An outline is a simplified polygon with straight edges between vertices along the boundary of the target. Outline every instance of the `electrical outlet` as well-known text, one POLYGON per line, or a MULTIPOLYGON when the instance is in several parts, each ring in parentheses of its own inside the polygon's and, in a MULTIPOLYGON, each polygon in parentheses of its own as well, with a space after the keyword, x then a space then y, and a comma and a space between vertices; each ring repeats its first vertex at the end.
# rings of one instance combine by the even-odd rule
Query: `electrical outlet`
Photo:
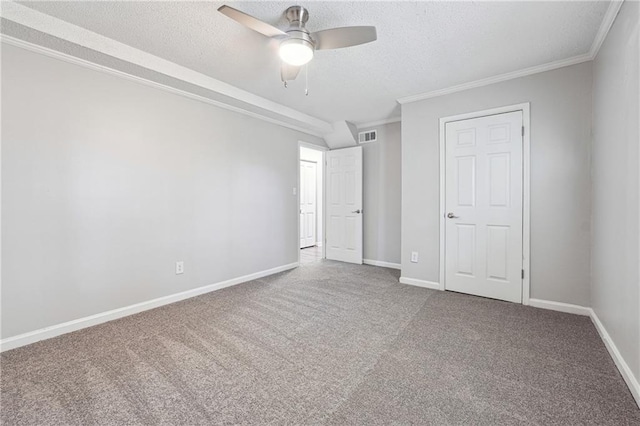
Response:
POLYGON ((418 252, 411 252, 411 262, 413 263, 417 263, 418 261, 418 252))
POLYGON ((292 192, 293 196, 296 196, 297 194, 297 188, 295 187, 293 187, 292 192))
POLYGON ((177 261, 176 263, 176 267, 175 272, 178 276, 178 274, 183 274, 184 272, 184 261, 177 261))

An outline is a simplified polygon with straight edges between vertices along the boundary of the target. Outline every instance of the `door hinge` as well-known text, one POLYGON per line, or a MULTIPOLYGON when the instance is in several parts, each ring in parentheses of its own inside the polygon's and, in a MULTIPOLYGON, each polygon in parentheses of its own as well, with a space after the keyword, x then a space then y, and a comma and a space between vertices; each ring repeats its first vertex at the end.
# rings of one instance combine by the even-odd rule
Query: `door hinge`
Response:
POLYGON ((521 278, 524 279, 525 277, 525 272, 523 268, 521 271, 521 278))
POLYGON ((521 135, 524 136, 525 134, 525 128, 526 127, 522 126, 521 131, 521 135))

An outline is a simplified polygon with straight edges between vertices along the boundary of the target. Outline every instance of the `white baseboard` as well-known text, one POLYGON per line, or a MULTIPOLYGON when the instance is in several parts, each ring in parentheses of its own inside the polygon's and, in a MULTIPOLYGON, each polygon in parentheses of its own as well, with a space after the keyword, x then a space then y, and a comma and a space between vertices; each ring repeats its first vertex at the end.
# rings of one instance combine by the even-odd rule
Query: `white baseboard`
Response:
POLYGON ((131 305, 59 324, 0 340, 0 352, 16 348, 78 330, 141 312, 214 291, 295 268, 299 265, 296 262, 228 280, 213 284, 131 305))
POLYGON ((393 263, 384 261, 373 260, 369 259, 363 259, 363 263, 369 265, 383 267, 395 269, 399 270, 401 269, 401 265, 397 263, 393 263))
POLYGON ((321 247, 323 246, 323 242, 322 241, 318 241, 316 244, 317 247, 321 247))
POLYGON ((598 332, 615 364, 639 407, 640 407, 640 385, 637 378, 633 374, 630 368, 622 356, 602 323, 595 312, 592 308, 558 302, 536 299, 530 299, 530 306, 578 315, 589 316, 598 332))
POLYGON ((400 277, 399 282, 403 284, 406 284, 429 289, 440 290, 440 284, 436 282, 404 277, 400 277))
POLYGON ((556 311, 580 315, 585 316, 591 316, 591 308, 586 307, 582 306, 559 302, 536 299, 529 299, 529 306, 556 311))
POLYGON ((630 368, 620 353, 604 326, 593 309, 589 308, 591 320, 603 341, 610 355, 628 387, 638 406, 640 409, 640 385, 637 378, 633 374, 630 368))

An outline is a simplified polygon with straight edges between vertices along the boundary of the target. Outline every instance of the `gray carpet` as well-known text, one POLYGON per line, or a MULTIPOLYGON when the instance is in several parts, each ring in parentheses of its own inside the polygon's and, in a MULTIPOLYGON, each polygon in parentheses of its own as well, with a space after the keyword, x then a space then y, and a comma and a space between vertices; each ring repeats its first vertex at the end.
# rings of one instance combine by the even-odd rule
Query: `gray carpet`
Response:
POLYGON ((369 424, 585 424, 640 425, 640 413, 589 319, 453 293, 438 292, 399 284, 396 270, 324 261, 39 343, 4 353, 1 357, 1 424, 109 424, 331 424, 336 425, 369 424))

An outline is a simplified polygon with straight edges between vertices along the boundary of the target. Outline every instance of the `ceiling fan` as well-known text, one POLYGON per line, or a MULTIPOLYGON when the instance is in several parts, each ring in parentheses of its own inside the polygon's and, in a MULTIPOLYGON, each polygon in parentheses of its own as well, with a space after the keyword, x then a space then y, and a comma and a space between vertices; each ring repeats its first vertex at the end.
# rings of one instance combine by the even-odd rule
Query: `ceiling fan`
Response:
POLYGON ((271 38, 280 40, 279 55, 282 60, 281 75, 282 81, 294 80, 298 74, 301 67, 307 63, 313 58, 315 50, 335 49, 359 45, 377 40, 376 28, 372 26, 358 26, 334 28, 310 33, 305 26, 309 18, 309 13, 307 9, 301 6, 291 6, 284 12, 289 22, 289 28, 283 31, 252 16, 224 4, 217 10, 221 13, 255 31, 271 38))

